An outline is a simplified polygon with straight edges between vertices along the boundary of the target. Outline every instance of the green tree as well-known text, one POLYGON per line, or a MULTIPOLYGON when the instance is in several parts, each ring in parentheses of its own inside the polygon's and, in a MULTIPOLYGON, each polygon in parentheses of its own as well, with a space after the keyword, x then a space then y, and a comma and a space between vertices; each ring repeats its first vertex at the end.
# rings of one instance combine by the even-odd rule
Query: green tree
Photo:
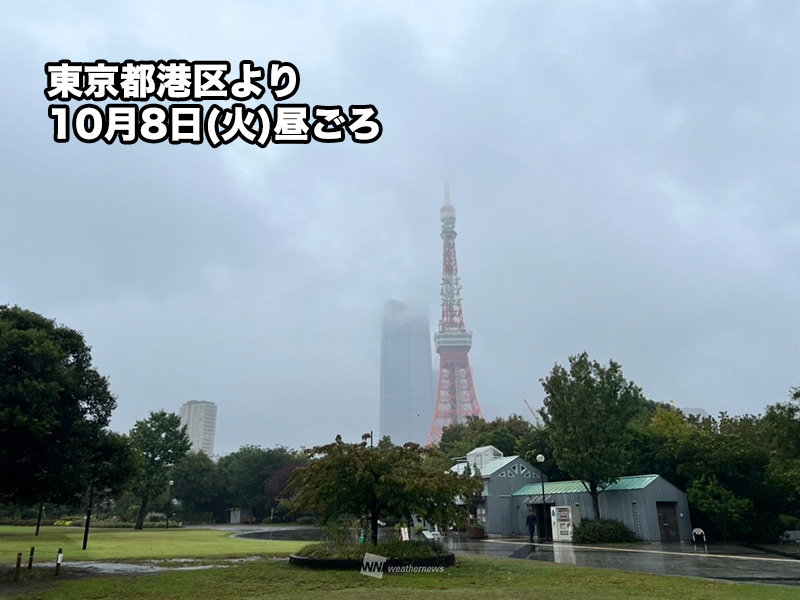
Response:
POLYGON ((520 441, 528 435, 534 428, 532 424, 517 414, 513 414, 506 418, 499 417, 489 422, 475 416, 468 417, 465 423, 454 424, 444 429, 440 440, 439 447, 450 458, 463 457, 470 451, 477 447, 492 445, 499 449, 504 455, 509 456, 518 451, 520 441))
POLYGON ((620 365, 611 360, 607 368, 590 359, 585 352, 569 358, 569 371, 559 365, 555 365, 548 377, 541 380, 546 396, 541 414, 554 448, 554 456, 560 467, 582 482, 591 495, 595 519, 601 518, 597 496, 605 485, 612 483, 625 473, 628 462, 627 427, 642 410, 644 400, 641 390, 633 383, 625 380, 620 365))
POLYGON ((218 465, 226 490, 225 498, 229 506, 249 508, 256 520, 262 520, 276 504, 276 497, 282 489, 279 485, 279 479, 272 480, 274 475, 286 467, 295 466, 305 463, 305 458, 296 452, 281 446, 269 449, 265 449, 258 446, 246 445, 235 452, 220 458, 218 465), (268 491, 267 485, 273 482, 268 491))
POLYGON ((184 511, 189 513, 214 512, 215 503, 220 493, 221 482, 217 467, 211 458, 203 452, 189 452, 184 457, 177 461, 170 472, 170 476, 174 483, 173 491, 175 498, 181 501, 184 511))
POLYGON ((680 488, 694 491, 689 497, 693 523, 703 528, 710 536, 731 537, 745 541, 771 541, 780 533, 780 513, 797 505, 792 502, 791 480, 778 472, 776 449, 770 446, 770 430, 765 420, 749 415, 733 417, 721 412, 718 419, 708 418, 701 420, 686 417, 678 410, 658 408, 647 424, 636 423, 631 429, 633 440, 630 473, 635 474, 658 473, 680 488), (743 506, 753 507, 747 519, 731 518, 743 506), (729 512, 722 506, 729 498, 733 503, 729 512))
POLYGON ((140 456, 141 462, 139 471, 134 479, 134 491, 140 499, 140 505, 134 529, 142 529, 147 510, 149 500, 165 490, 169 480, 169 468, 187 454, 191 446, 185 427, 181 425, 179 415, 163 411, 151 412, 148 418, 136 422, 129 435, 140 456))
POLYGON ((700 510, 709 516, 719 530, 724 541, 729 539, 732 527, 744 521, 748 516, 753 514, 753 504, 750 499, 739 497, 727 488, 714 476, 703 475, 688 488, 687 493, 688 499, 700 510))
POLYGON ((570 478, 569 474, 560 469, 557 461, 551 458, 554 456, 554 450, 548 429, 542 426, 530 428, 532 429, 517 441, 517 453, 521 456, 528 462, 544 473, 549 481, 563 481, 570 478), (547 458, 543 463, 539 463, 536 458, 540 453, 547 458))
POLYGON ((127 489, 140 467, 140 458, 129 437, 115 432, 103 431, 97 441, 90 478, 95 483, 95 493, 98 498, 111 497, 118 495, 127 489))
POLYGON ((86 489, 91 475, 92 458, 117 402, 109 390, 108 381, 92 367, 90 350, 80 333, 33 312, 0 304, 0 473, 0 502, 28 504, 44 502, 66 502, 86 489))
POLYGON ((370 448, 365 441, 359 444, 345 444, 338 435, 335 443, 313 448, 307 452, 311 460, 307 466, 296 470, 289 482, 290 504, 295 512, 312 511, 320 513, 322 523, 348 515, 369 520, 372 544, 377 544, 379 519, 393 517, 409 521, 415 515, 441 527, 447 527, 454 522, 465 522, 467 517, 465 508, 456 503, 456 498, 469 498, 482 489, 482 483, 476 478, 440 470, 435 462, 425 463, 426 450, 415 444, 410 443, 400 446, 370 448))

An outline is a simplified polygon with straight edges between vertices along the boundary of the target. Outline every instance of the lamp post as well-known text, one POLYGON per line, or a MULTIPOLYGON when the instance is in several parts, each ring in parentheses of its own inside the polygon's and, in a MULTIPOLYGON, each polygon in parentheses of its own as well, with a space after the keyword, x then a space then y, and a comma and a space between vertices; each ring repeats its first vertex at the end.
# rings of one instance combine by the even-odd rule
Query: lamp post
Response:
POLYGON ((169 480, 168 485, 168 504, 166 516, 166 529, 169 529, 170 514, 172 505, 172 489, 174 484, 174 480, 169 480))
POLYGON ((545 521, 549 516, 546 510, 545 495, 544 478, 544 474, 542 470, 542 466, 545 461, 545 458, 543 454, 539 454, 536 456, 536 460, 539 465, 541 486, 542 488, 542 515, 543 519, 540 528, 540 538, 544 538, 543 533, 545 530, 545 521))

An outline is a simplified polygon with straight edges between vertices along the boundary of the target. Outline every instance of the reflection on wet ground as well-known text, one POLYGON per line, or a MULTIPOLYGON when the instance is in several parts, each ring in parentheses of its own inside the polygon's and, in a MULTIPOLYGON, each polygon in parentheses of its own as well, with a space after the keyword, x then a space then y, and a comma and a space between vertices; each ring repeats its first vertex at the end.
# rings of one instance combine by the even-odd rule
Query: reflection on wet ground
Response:
POLYGON ((471 540, 462 535, 451 535, 446 539, 450 548, 457 552, 461 552, 576 565, 660 574, 678 575, 740 582, 765 583, 800 586, 800 560, 778 557, 767 553, 736 546, 709 546, 707 555, 702 547, 696 552, 692 543, 676 544, 647 543, 612 548, 581 546, 565 543, 552 543, 530 544, 521 539, 505 539, 471 540))
POLYGON ((273 540, 302 541, 321 541, 325 538, 322 532, 318 527, 302 526, 295 527, 275 528, 276 527, 262 528, 254 530, 245 530, 237 536, 250 539, 273 540))

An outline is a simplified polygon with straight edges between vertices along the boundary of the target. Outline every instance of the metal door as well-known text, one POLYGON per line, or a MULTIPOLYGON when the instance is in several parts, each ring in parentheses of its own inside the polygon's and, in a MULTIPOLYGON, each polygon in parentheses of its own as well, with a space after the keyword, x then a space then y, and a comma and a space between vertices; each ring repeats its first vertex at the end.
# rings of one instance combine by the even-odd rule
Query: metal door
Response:
POLYGON ((660 534, 662 542, 679 542, 679 534, 677 514, 677 502, 656 502, 660 534))

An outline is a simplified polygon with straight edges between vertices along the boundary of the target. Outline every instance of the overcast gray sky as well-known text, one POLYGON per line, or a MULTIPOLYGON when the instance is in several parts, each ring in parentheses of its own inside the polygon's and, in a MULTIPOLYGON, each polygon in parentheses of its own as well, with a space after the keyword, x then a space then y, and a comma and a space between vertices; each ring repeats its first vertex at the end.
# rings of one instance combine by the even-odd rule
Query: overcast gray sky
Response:
POLYGON ((800 78, 800 6, 793 2, 663 2, 139 2, 125 9, 114 3, 28 2, 7 4, 0 27, 0 76, 3 83, 0 177, 0 302, 21 305, 82 331, 119 401, 111 426, 124 432, 151 410, 172 410, 191 398, 218 403, 217 450, 230 453, 244 443, 298 447, 330 442, 338 434, 354 441, 378 424, 380 321, 385 299, 428 302, 433 327, 438 317, 441 256, 438 213, 446 180, 458 213, 457 244, 467 326, 475 333, 471 358, 477 395, 486 417, 527 414, 522 398, 539 407, 543 394, 539 379, 583 349, 605 364, 612 357, 651 399, 739 414, 784 400, 800 374, 800 242, 800 78), (385 129, 377 143, 254 147, 240 141, 221 148, 161 145, 55 144, 48 109, 44 63, 62 60, 168 60, 291 61, 302 75, 295 101, 316 105, 374 104, 385 129))

